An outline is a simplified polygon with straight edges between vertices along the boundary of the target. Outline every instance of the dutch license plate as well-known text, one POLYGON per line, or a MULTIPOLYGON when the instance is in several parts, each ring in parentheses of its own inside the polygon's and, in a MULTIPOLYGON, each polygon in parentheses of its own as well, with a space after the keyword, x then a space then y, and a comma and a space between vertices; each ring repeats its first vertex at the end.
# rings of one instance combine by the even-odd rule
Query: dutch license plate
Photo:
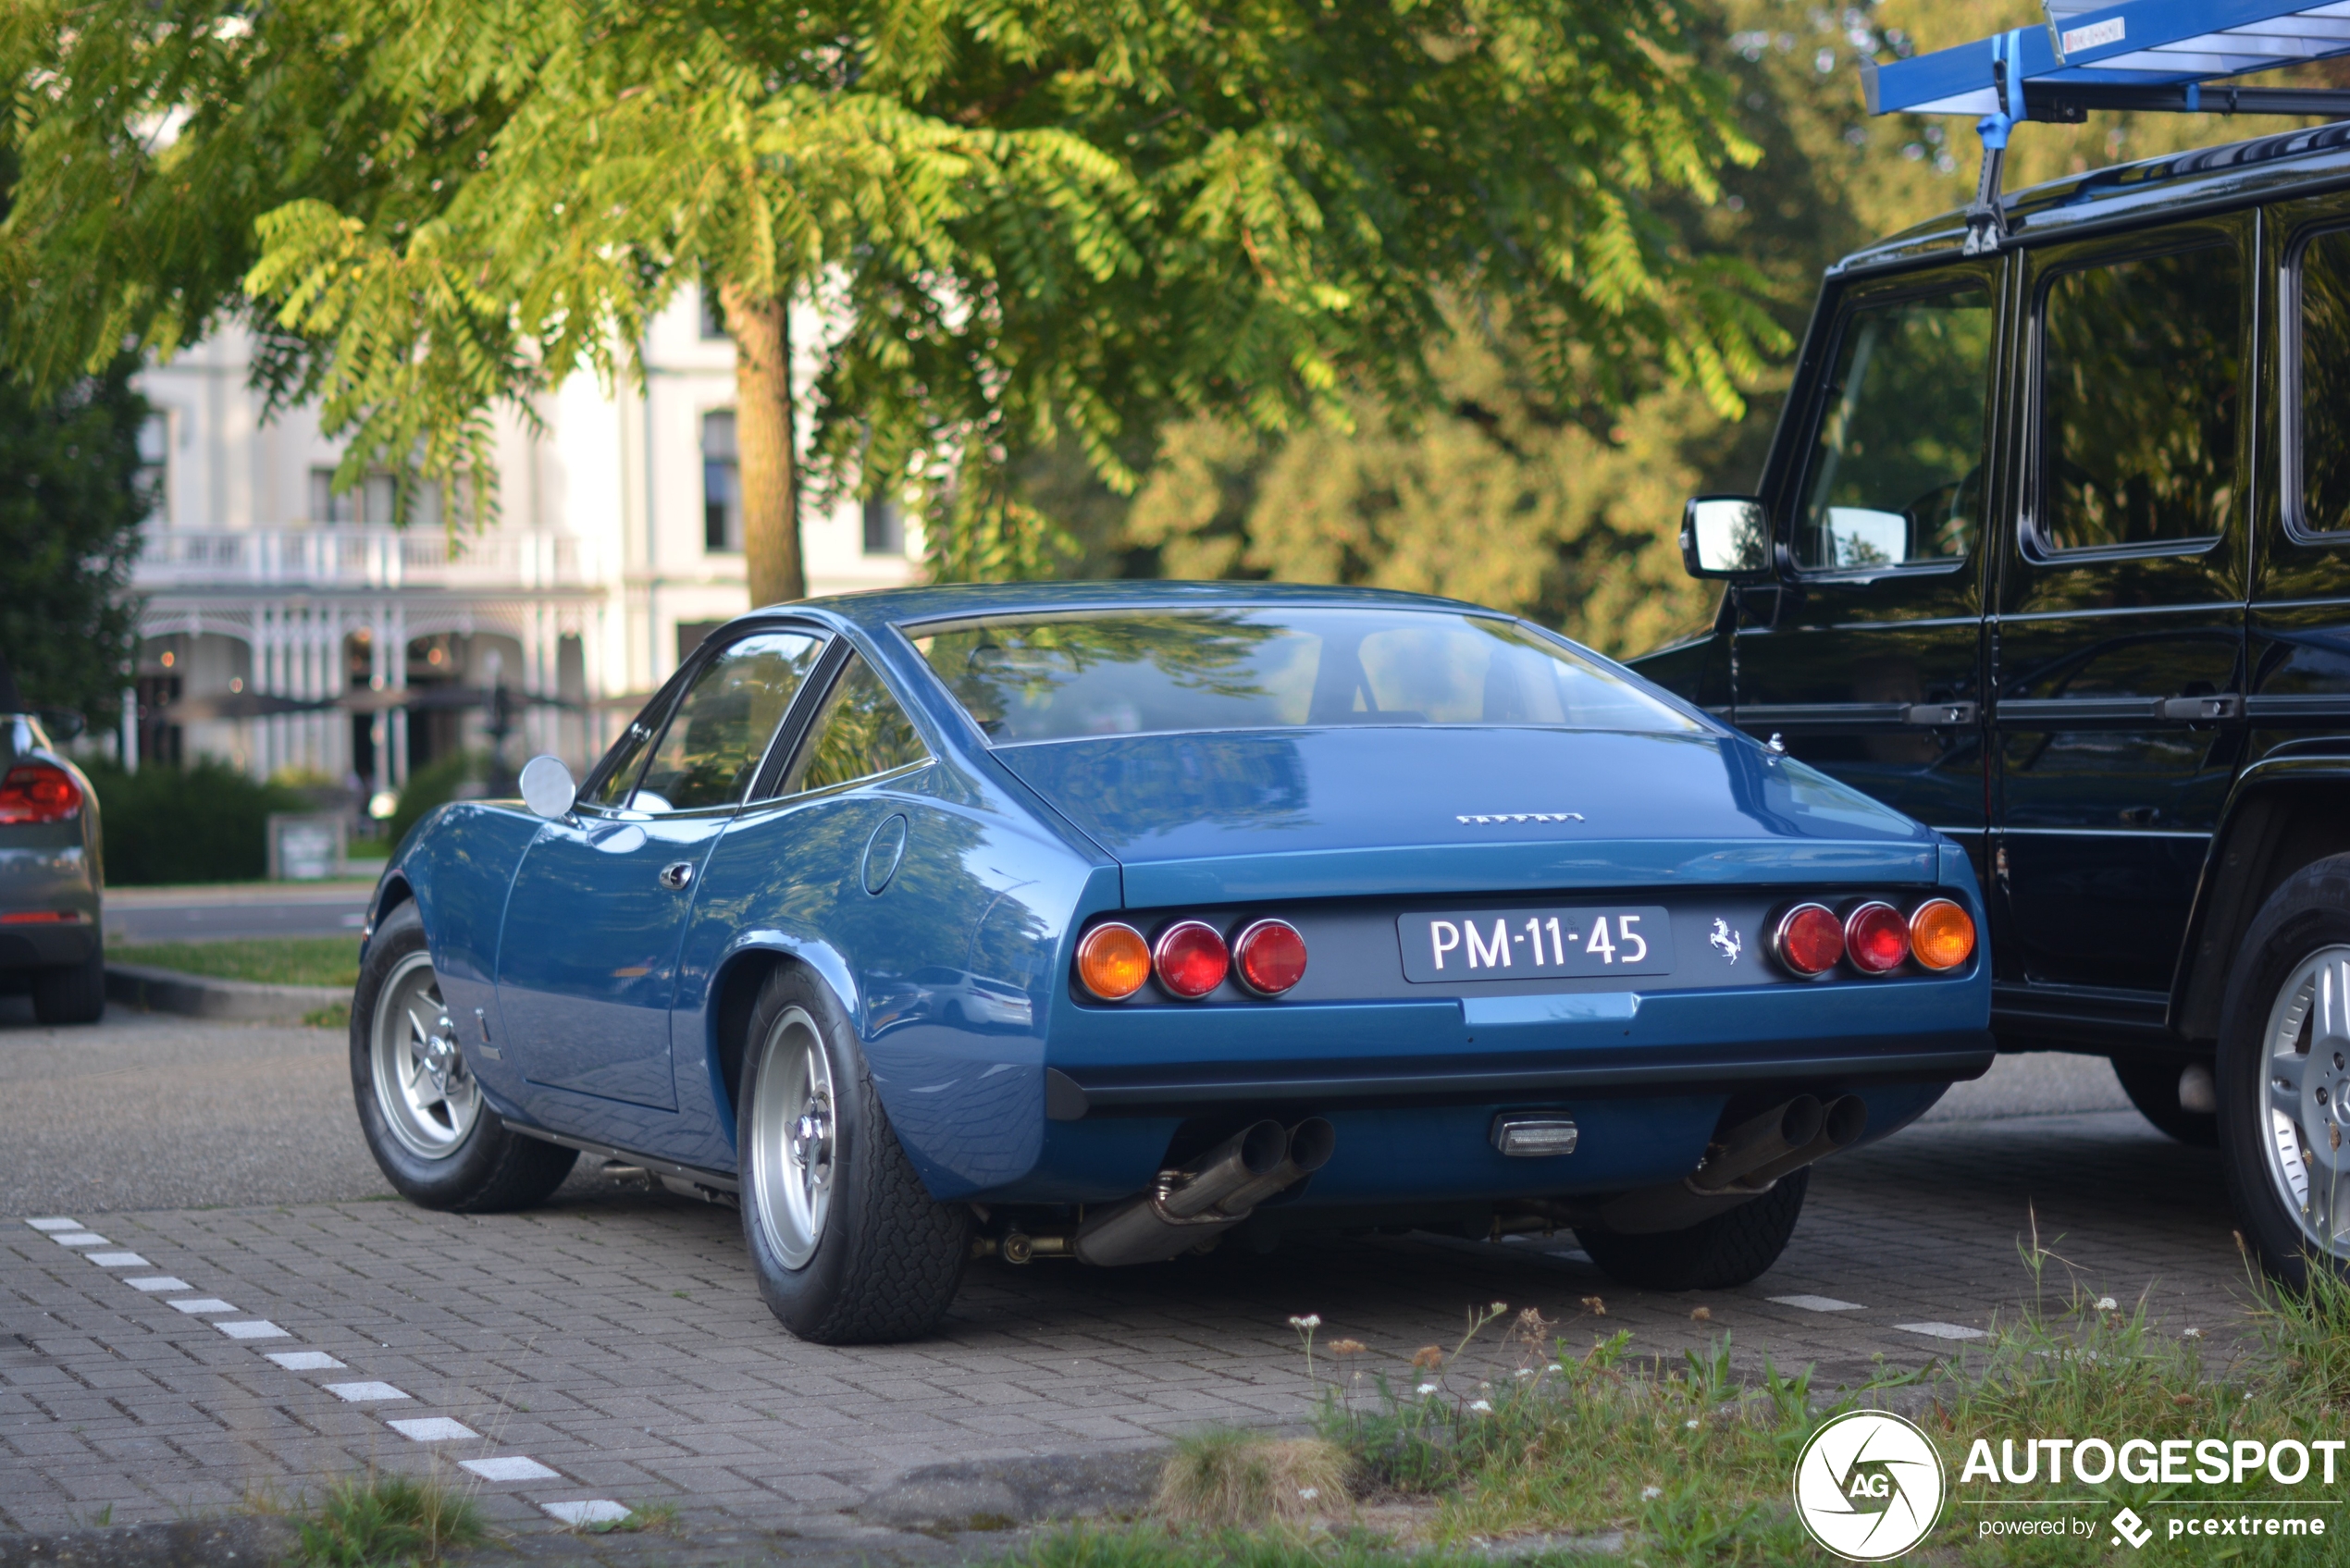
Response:
POLYGON ((1405 979, 1419 983, 1564 977, 1577 978, 1670 973, 1674 963, 1668 911, 1659 907, 1590 907, 1508 912, 1406 913, 1397 920, 1405 979))

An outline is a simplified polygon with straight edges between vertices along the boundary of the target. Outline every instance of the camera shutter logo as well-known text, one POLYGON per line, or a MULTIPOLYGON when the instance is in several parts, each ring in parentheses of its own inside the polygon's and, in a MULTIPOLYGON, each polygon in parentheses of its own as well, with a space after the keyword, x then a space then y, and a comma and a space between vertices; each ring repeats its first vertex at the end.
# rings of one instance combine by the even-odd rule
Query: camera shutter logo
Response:
POLYGON ((1812 1537, 1832 1553, 1858 1562, 1878 1562, 1901 1555, 1922 1541, 1938 1521, 1945 1498, 1945 1478, 1939 1455, 1926 1434, 1900 1416, 1876 1411, 1856 1411, 1828 1420, 1811 1437, 1799 1459, 1794 1478, 1794 1500, 1798 1513, 1812 1537))

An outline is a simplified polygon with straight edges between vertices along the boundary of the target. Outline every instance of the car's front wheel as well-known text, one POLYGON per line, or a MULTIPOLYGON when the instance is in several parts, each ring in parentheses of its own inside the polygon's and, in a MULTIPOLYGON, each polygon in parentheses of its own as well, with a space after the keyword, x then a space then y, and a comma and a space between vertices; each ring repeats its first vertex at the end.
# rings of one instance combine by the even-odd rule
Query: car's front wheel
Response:
POLYGON ((852 1031, 828 988, 806 970, 785 967, 768 977, 752 1012, 736 1106, 742 1220, 747 1248, 763 1297, 775 1315, 800 1339, 825 1344, 873 1343, 920 1337, 933 1331, 951 1305, 970 1248, 971 1218, 967 1206, 938 1203, 925 1190, 887 1121, 852 1031))
POLYGON ((1638 1289, 1673 1291, 1728 1289, 1752 1282, 1776 1262, 1791 1237, 1801 1212, 1811 1170, 1804 1167, 1780 1179, 1756 1199, 1681 1230, 1626 1236, 1595 1228, 1577 1228, 1576 1236, 1593 1263, 1617 1281, 1638 1289))
POLYGON ((392 1186, 408 1199, 428 1208, 492 1212, 528 1207, 559 1188, 577 1159, 576 1152, 513 1132, 487 1105, 466 1064, 440 991, 420 916, 413 901, 386 917, 370 942, 353 998, 351 1025, 351 1068, 359 1119, 370 1151, 392 1186))
POLYGON ((2350 855, 2316 861, 2286 880, 2264 905, 2242 940, 2228 986, 2216 1076, 2220 1143, 2230 1191, 2240 1221, 2270 1272, 2297 1289, 2306 1283, 2309 1261, 2318 1259, 2339 1273, 2350 1272, 2350 855))

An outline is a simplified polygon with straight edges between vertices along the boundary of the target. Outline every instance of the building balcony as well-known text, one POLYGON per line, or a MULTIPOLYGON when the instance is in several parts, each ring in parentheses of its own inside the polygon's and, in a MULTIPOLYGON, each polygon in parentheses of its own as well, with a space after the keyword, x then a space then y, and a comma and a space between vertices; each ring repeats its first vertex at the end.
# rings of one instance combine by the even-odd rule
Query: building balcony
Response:
POLYGON ((542 530, 500 528, 454 537, 439 527, 336 525, 218 530, 153 528, 146 533, 131 582, 138 591, 377 591, 407 588, 492 592, 591 588, 604 582, 596 542, 542 530))

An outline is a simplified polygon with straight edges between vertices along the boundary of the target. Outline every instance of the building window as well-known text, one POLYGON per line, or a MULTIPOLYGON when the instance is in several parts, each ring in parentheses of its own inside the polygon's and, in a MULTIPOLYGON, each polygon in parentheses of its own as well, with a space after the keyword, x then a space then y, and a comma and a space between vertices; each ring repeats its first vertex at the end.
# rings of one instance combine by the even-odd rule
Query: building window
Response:
POLYGON ((142 497, 146 500, 146 519, 167 526, 170 521, 168 501, 169 455, 169 414, 155 411, 142 422, 136 442, 140 462, 136 481, 142 497))
POLYGON ((735 414, 729 410, 705 414, 702 418, 705 549, 712 553, 739 553, 743 548, 743 521, 735 414))
MULTIPOLYGON (((400 522, 397 476, 388 471, 369 472, 356 489, 338 493, 333 485, 335 468, 322 465, 311 468, 309 522, 314 525, 390 525, 400 522)), ((438 481, 417 480, 410 485, 406 524, 436 528, 442 525, 441 490, 438 481)))
POLYGON ((903 557, 905 550, 904 519, 902 510, 895 500, 875 498, 866 500, 862 505, 863 553, 868 556, 903 557))

